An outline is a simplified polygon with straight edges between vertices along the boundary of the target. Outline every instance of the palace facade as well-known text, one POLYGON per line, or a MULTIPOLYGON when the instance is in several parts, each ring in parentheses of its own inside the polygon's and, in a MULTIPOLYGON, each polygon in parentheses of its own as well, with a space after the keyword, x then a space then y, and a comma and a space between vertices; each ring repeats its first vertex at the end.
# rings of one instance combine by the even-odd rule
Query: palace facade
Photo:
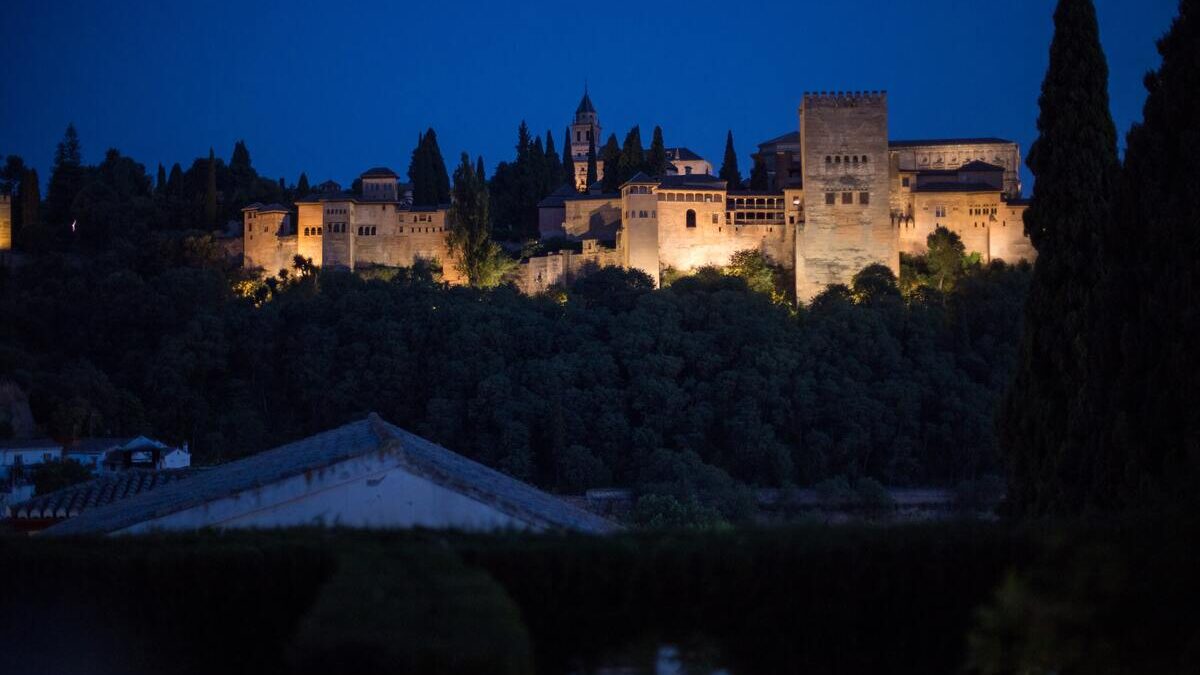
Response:
MULTIPOLYGON (((566 283, 599 267, 614 265, 643 270, 658 284, 667 269, 685 272, 706 265, 725 266, 736 251, 752 249, 794 273, 796 298, 807 302, 830 284, 847 284, 864 266, 879 263, 899 274, 900 253, 923 253, 928 235, 943 226, 960 235, 968 253, 978 253, 983 262, 1033 260, 1036 254, 1024 232, 1020 177, 1020 149, 1015 142, 995 138, 890 141, 886 92, 806 92, 799 107, 797 130, 760 144, 754 158, 767 168, 769 190, 753 191, 713 176, 711 164, 686 148, 668 148, 668 176, 635 175, 615 193, 602 193, 599 182, 586 186, 588 152, 600 138, 599 114, 585 91, 570 129, 575 180, 539 203, 539 229, 542 239, 564 238, 580 242, 583 249, 530 258, 520 264, 516 284, 532 294, 566 283)), ((365 265, 408 266, 420 259, 440 261, 447 281, 460 282, 447 242, 447 205, 417 209, 395 172, 380 167, 361 174, 361 189, 350 193, 329 182, 297 203, 293 218, 286 206, 253 204, 244 209, 244 265, 269 271, 288 267, 297 254, 319 265, 355 268, 365 265)))

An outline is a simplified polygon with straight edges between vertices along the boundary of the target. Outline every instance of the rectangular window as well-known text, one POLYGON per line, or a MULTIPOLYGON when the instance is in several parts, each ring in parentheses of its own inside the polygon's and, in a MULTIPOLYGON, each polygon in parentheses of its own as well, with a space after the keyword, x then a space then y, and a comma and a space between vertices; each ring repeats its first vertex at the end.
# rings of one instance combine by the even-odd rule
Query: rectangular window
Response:
POLYGON ((945 206, 935 206, 935 217, 946 217, 946 211, 945 206))
POLYGON ((718 224, 718 214, 713 212, 712 217, 712 224, 718 224))
POLYGON ((842 192, 842 205, 848 205, 853 204, 853 193, 849 192, 842 192))
POLYGON ((902 179, 902 186, 905 187, 910 187, 910 179, 909 177, 905 177, 903 178, 902 179))
POLYGON ((825 201, 826 205, 834 205, 836 197, 835 194, 836 193, 828 192, 825 195, 825 201))
POLYGON ((870 202, 870 196, 869 192, 859 192, 859 203, 862 205, 868 205, 870 202))

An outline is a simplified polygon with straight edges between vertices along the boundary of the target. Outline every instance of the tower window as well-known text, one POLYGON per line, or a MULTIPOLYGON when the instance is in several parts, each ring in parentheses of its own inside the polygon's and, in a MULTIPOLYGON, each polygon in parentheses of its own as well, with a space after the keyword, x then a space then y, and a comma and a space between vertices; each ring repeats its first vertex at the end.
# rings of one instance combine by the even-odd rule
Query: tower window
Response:
POLYGON ((825 162, 828 164, 832 163, 832 157, 830 156, 826 156, 825 158, 825 162))
POLYGON ((686 227, 690 228, 694 228, 697 226, 696 219, 696 214, 695 210, 689 209, 686 213, 686 227))
POLYGON ((718 224, 718 214, 713 212, 712 217, 712 224, 718 224))
POLYGON ((849 192, 842 192, 842 205, 848 205, 853 203, 853 193, 849 192))
POLYGON ((835 193, 831 192, 827 192, 825 195, 825 201, 826 205, 834 205, 836 197, 835 193))
POLYGON ((859 192, 859 203, 862 205, 868 205, 870 202, 870 192, 859 192))

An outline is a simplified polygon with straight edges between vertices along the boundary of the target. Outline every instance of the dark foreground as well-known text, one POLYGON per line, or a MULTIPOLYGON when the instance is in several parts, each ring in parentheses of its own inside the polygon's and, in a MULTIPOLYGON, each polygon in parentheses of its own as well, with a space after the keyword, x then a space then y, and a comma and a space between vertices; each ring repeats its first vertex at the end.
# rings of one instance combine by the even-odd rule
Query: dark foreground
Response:
POLYGON ((1200 572, 1195 519, 1156 518, 1083 525, 934 524, 885 528, 823 527, 666 534, 628 534, 610 538, 306 531, 82 540, 0 538, 0 672, 179 673, 586 673, 607 665, 651 668, 658 645, 677 645, 703 673, 719 667, 736 674, 811 673, 1200 672, 1200 572))

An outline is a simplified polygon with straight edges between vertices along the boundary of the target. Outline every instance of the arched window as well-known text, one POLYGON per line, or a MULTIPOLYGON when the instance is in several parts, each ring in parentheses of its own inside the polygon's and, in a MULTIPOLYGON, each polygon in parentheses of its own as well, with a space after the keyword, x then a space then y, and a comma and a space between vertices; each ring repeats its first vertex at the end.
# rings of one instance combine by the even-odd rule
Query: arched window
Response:
POLYGON ((859 163, 859 156, 853 156, 852 159, 853 163, 859 163))
POLYGON ((696 228, 696 214, 695 210, 689 209, 686 213, 686 227, 691 228, 696 228))
POLYGON ((372 236, 376 235, 376 227, 374 226, 373 225, 370 229, 370 233, 372 236))
POLYGON ((304 231, 304 235, 307 236, 309 235, 309 228, 305 228, 304 231))
POLYGON ((323 229, 322 227, 318 227, 317 229, 316 227, 316 234, 321 236, 323 229))
POLYGON ((361 226, 359 226, 357 232, 358 235, 361 236, 363 235, 363 227, 361 226))
POLYGON ((825 159, 825 161, 827 164, 832 163, 832 157, 830 156, 826 156, 825 159))
POLYGON ((862 156, 861 162, 866 163, 868 162, 868 156, 862 156))
POLYGON ((839 156, 835 157, 835 163, 841 164, 841 158, 842 157, 839 156))

